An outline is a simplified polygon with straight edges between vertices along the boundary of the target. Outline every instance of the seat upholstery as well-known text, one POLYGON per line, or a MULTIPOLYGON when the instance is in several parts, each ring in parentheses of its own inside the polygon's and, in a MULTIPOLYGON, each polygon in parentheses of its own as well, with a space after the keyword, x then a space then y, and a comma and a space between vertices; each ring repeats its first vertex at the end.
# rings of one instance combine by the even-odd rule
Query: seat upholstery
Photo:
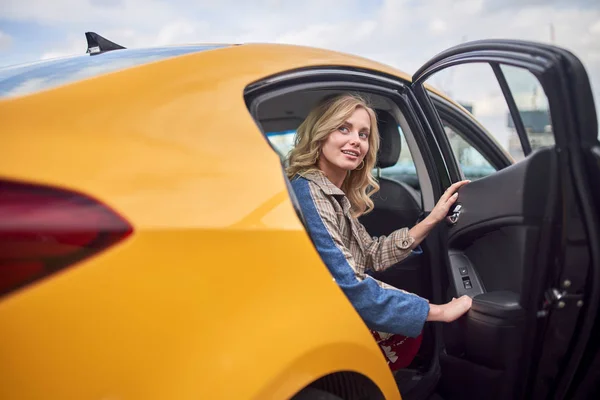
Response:
MULTIPOLYGON (((378 179, 380 190, 372 196, 374 208, 371 212, 361 217, 361 221, 369 233, 374 236, 387 235, 393 231, 402 227, 410 227, 414 226, 421 212, 421 203, 420 196, 417 191, 405 183, 382 177, 378 179)), ((397 121, 390 113, 379 110, 377 114, 378 124, 381 141, 378 153, 376 166, 381 169, 395 165, 398 161, 401 149, 401 140, 397 121)))

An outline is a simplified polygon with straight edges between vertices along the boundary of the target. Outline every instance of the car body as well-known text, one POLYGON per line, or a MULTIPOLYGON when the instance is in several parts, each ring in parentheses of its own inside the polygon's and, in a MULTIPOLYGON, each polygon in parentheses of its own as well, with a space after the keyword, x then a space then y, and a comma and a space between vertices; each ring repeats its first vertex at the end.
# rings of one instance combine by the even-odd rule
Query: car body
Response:
MULTIPOLYGON (((252 44, 146 50, 121 50, 49 62, 0 72, 0 114, 3 136, 0 155, 0 239, 5 268, 19 268, 36 257, 45 267, 3 285, 4 293, 0 299, 0 365, 0 398, 178 398, 247 399, 289 398, 327 375, 337 377, 350 386, 357 382, 370 397, 400 398, 396 383, 366 326, 333 280, 310 241, 282 173, 280 156, 273 150, 253 112, 251 94, 277 83, 281 75, 331 67, 371 73, 409 85, 412 77, 393 68, 360 57, 319 49, 288 45, 252 44), (70 228, 77 234, 90 231, 105 242, 84 242, 59 236, 70 228), (69 255, 56 260, 53 245, 59 243, 69 255), (37 208, 22 208, 30 200, 37 208), (10 253, 19 244, 23 250, 10 253)), ((496 148, 488 152, 501 160, 499 170, 513 163, 496 148)), ((451 102, 464 120, 473 119, 463 108, 451 102)), ((433 185, 422 196, 442 190, 433 185)), ((473 133, 475 140, 488 140, 473 133)))

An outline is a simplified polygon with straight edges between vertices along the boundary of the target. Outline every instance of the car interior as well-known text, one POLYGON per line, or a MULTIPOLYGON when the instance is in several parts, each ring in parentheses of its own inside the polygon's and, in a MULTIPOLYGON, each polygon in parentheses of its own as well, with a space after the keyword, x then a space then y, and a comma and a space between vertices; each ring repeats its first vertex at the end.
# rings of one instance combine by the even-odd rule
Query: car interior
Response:
MULTIPOLYGON (((442 325, 426 324, 421 348, 412 365, 395 375, 404 398, 429 398, 433 390, 444 398, 494 398, 511 393, 517 379, 514 375, 520 354, 522 332, 527 326, 524 305, 529 305, 538 293, 531 283, 537 270, 536 258, 541 249, 549 249, 548 231, 553 208, 546 200, 555 188, 547 173, 556 166, 551 148, 537 150, 520 162, 473 182, 461 189, 458 206, 446 225, 438 227, 447 238, 446 248, 441 249, 448 255, 433 256, 427 240, 422 243, 423 253, 411 257, 385 271, 373 273, 374 277, 396 287, 430 299, 438 289, 443 291, 443 301, 466 294, 474 298, 472 309, 468 315, 453 323, 442 325)), ((381 187, 374 197, 375 209, 360 219, 372 236, 384 235, 405 226, 413 226, 423 214, 432 209, 435 203, 431 180, 415 138, 421 131, 415 131, 396 102, 379 93, 359 93, 367 98, 377 112, 381 143, 375 174, 381 187), (396 164, 401 152, 410 152, 415 164, 420 191, 401 181, 382 177, 382 171, 396 164), (400 131, 404 135, 408 148, 401 148, 400 131)), ((317 101, 340 90, 319 88, 284 92, 261 100, 253 115, 284 165, 286 155, 272 133, 294 131, 317 101)))
MULTIPOLYGON (((361 217, 360 221, 372 236, 387 235, 399 228, 414 226, 423 213, 423 200, 421 191, 404 182, 385 177, 385 169, 395 166, 402 151, 409 152, 409 148, 401 149, 400 130, 404 131, 407 142, 412 142, 410 136, 410 128, 399 108, 391 101, 383 96, 370 93, 358 93, 366 98, 376 111, 381 142, 377 160, 376 169, 373 173, 377 178, 381 190, 373 195, 374 209, 369 213, 361 217)), ((270 132, 286 132, 295 131, 311 109, 323 98, 334 94, 340 91, 319 89, 294 92, 263 101, 258 109, 258 121, 285 165, 286 155, 274 142, 270 132)), ((373 276, 396 287, 425 296, 430 296, 429 284, 425 272, 423 257, 413 256, 394 267, 382 272, 374 272, 373 276)), ((417 167, 420 188, 430 188, 426 172, 418 173, 423 167, 417 167)), ((416 164, 419 157, 415 154, 413 158, 416 164)), ((288 139, 292 140, 293 134, 288 139)))

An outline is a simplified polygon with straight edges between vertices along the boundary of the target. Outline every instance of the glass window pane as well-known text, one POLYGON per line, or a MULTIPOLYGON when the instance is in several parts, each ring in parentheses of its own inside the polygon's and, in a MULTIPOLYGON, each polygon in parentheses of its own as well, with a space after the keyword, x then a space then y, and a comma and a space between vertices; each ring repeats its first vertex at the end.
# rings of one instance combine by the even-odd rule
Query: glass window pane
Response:
POLYGON ((473 180, 479 179, 495 172, 495 169, 483 155, 470 144, 452 127, 448 124, 444 123, 444 127, 454 154, 466 179, 473 180))
MULTIPOLYGON (((555 144, 551 122, 549 109, 548 100, 540 83, 536 77, 530 72, 522 68, 503 65, 500 67, 504 74, 520 114, 522 120, 525 127, 532 151, 545 147, 552 146, 555 144)), ((516 132, 512 119, 509 128, 516 132)), ((513 143, 511 145, 520 147, 520 143, 513 143)))
POLYGON ((435 74, 427 80, 427 83, 449 99, 467 109, 498 143, 506 151, 516 160, 522 159, 523 155, 518 136, 512 127, 514 125, 505 99, 497 79, 490 65, 486 63, 475 63, 471 64, 463 64, 450 67, 435 74), (515 143, 520 144, 515 147, 515 143))

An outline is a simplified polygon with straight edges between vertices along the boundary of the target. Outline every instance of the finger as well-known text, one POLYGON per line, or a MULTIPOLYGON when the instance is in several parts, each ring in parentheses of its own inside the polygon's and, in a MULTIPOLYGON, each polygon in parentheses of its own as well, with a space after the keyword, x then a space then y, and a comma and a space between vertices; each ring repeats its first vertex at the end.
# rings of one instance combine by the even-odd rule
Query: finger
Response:
POLYGON ((448 210, 450 206, 455 203, 458 197, 458 193, 454 193, 453 195, 449 197, 446 203, 448 206, 448 210))
POLYGON ((444 215, 448 214, 448 213, 457 199, 457 196, 451 196, 447 201, 440 206, 440 212, 444 214, 444 215))
POLYGON ((456 192, 451 195, 448 195, 443 204, 449 204, 449 202, 453 202, 453 198, 455 200, 458 196, 458 192, 457 194, 456 192))
POLYGON ((461 187, 471 182, 470 180, 461 180, 463 181, 459 181, 452 184, 449 188, 450 189, 456 190, 461 187))
POLYGON ((460 187, 471 182, 468 180, 461 180, 463 181, 459 181, 452 184, 446 189, 446 192, 452 192, 459 188, 460 187))
POLYGON ((447 201, 450 196, 454 193, 454 188, 453 190, 452 184, 451 186, 446 189, 446 190, 442 195, 440 199, 446 201, 447 201))
POLYGON ((446 191, 443 193, 442 197, 446 200, 451 196, 461 187, 471 182, 470 180, 464 180, 455 183, 448 187, 446 191))

